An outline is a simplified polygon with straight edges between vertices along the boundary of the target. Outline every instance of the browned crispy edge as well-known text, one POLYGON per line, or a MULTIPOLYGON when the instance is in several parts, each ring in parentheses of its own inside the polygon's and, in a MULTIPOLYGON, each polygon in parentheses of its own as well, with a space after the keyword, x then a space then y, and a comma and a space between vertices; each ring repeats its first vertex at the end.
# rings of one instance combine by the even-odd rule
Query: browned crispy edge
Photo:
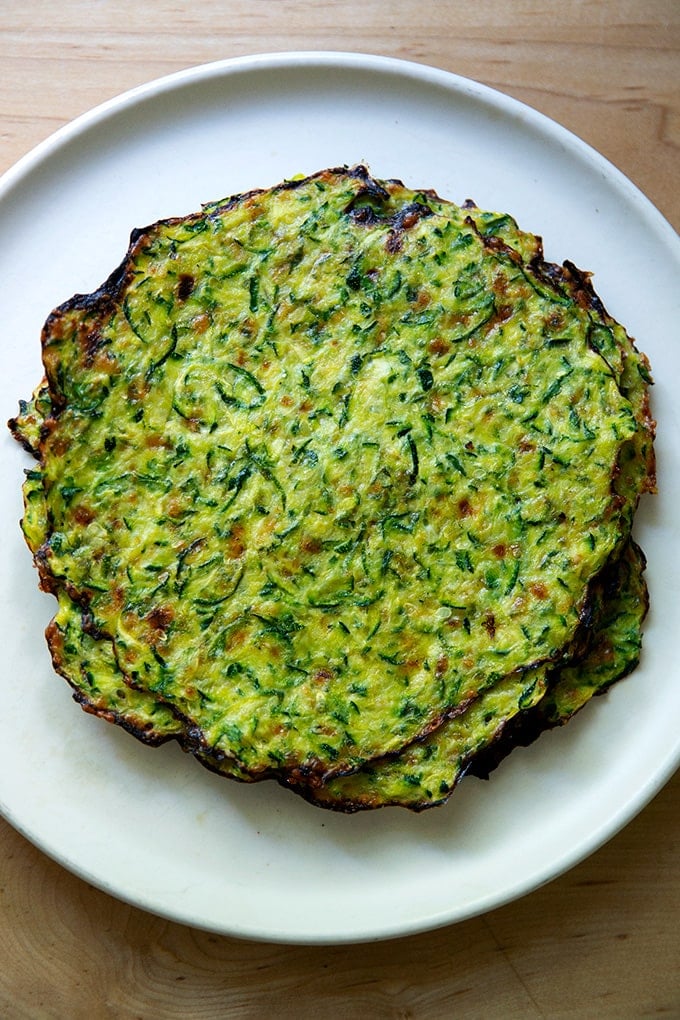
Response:
MULTIPOLYGON (((337 813, 350 814, 394 806, 405 807, 413 813, 419 813, 446 803, 462 780, 468 775, 487 780, 490 774, 517 747, 531 745, 547 730, 565 724, 568 719, 548 724, 541 712, 541 702, 534 706, 500 722, 487 746, 468 755, 463 761, 446 792, 439 797, 418 803, 406 804, 398 800, 385 800, 368 796, 358 802, 350 798, 327 801, 315 797, 316 788, 290 782, 280 777, 278 782, 315 806, 337 813)), ((587 611, 583 615, 570 654, 565 654, 563 661, 555 664, 547 677, 548 689, 558 682, 560 668, 577 665, 582 658, 593 650, 593 639, 597 637, 596 627, 598 622, 597 604, 613 596, 617 563, 616 557, 606 564, 590 586, 587 611)), ((630 661, 597 692, 596 696, 603 694, 635 669, 640 657, 630 661)), ((648 586, 643 582, 644 599, 643 620, 649 608, 648 586)), ((372 760, 368 766, 378 766, 391 760, 394 755, 372 760)), ((637 554, 641 557, 643 570, 646 562, 641 549, 631 540, 637 554)), ((410 745, 421 742, 421 737, 410 745)))
MULTIPOLYGON (((76 294, 53 310, 45 322, 41 335, 44 368, 52 407, 52 415, 45 423, 39 451, 33 450, 16 431, 16 418, 7 423, 13 435, 35 456, 41 459, 45 437, 54 426, 64 404, 58 380, 58 360, 51 356, 51 339, 61 339, 62 318, 72 310, 91 312, 91 316, 81 330, 80 340, 86 360, 93 358, 99 348, 99 322, 115 310, 132 278, 133 260, 155 231, 165 227, 212 217, 264 193, 264 188, 230 196, 222 203, 189 215, 162 219, 146 227, 133 229, 125 257, 99 288, 88 294, 76 294)), ((528 265, 542 282, 559 292, 565 286, 581 306, 611 319, 590 283, 590 275, 567 262, 560 266, 543 261, 541 242, 537 237, 537 254, 528 265)), ((366 198, 378 203, 389 199, 389 194, 363 165, 322 170, 305 178, 283 182, 268 191, 274 192, 297 188, 310 181, 342 176, 361 179, 364 185, 346 208, 356 222, 371 225, 378 217, 371 204, 362 205, 359 199, 366 198)), ((273 766, 251 773, 253 778, 274 778, 298 790, 318 788, 330 778, 357 771, 364 763, 346 767, 342 764, 330 767, 315 759, 300 764, 273 766)), ((208 745, 199 728, 168 702, 173 711, 186 727, 184 736, 176 737, 186 750, 200 757, 204 765, 217 771, 228 756, 208 745)), ((398 251, 400 234, 431 211, 416 203, 404 208, 392 218, 389 246, 398 251)), ((145 742, 150 742, 142 730, 126 723, 118 714, 99 708, 83 696, 77 699, 83 708, 120 725, 145 742)), ((56 594, 63 581, 49 572, 44 551, 38 550, 35 558, 42 590, 56 594)), ((413 742, 424 740, 447 720, 465 711, 475 699, 471 698, 451 712, 439 713, 413 742)), ((479 234, 487 247, 520 263, 522 257, 501 239, 479 234)), ((87 610, 87 596, 65 582, 64 587, 75 601, 87 610)), ((586 597, 580 614, 583 622, 589 617, 591 600, 586 597)), ((653 434, 655 424, 647 403, 646 417, 649 430, 653 434)), ((421 189, 419 193, 444 202, 433 189, 421 189)), ((654 491, 655 480, 653 462, 649 471, 649 491, 654 491)), ((135 682, 121 670, 124 681, 133 689, 135 682)), ((478 233, 475 223, 470 217, 467 223, 478 233)), ((395 179, 385 183, 403 186, 395 179)), ((397 757, 401 750, 395 750, 389 757, 397 757)))

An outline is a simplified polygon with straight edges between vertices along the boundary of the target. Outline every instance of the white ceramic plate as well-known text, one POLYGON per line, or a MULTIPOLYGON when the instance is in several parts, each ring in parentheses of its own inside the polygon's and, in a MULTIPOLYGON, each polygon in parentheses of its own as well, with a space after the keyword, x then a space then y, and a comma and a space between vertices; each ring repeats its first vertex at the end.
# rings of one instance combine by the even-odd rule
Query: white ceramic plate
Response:
POLYGON ((152 83, 106 104, 54 135, 0 181, 0 321, 2 325, 1 417, 7 419, 40 378, 38 333, 48 311, 73 293, 93 290, 123 257, 131 227, 196 209, 202 202, 333 165, 366 161, 375 173, 514 214, 524 228, 543 234, 548 259, 570 259, 595 274, 595 285, 612 313, 625 323, 654 363, 660 494, 644 501, 637 535, 648 555, 652 605, 641 668, 564 728, 513 754, 486 784, 465 780, 447 806, 418 816, 396 808, 347 817, 317 810, 271 783, 244 788, 209 774, 172 745, 150 751, 119 730, 84 714, 72 703, 67 685, 53 675, 42 635, 54 602, 36 590, 36 577, 18 528, 22 471, 30 460, 6 432, 0 439, 2 464, 0 578, 1 693, 0 810, 17 829, 70 870, 118 897, 181 922, 244 937, 293 942, 342 942, 387 937, 440 926, 491 909, 544 883, 582 859, 629 821, 672 774, 680 757, 680 687, 675 642, 680 631, 678 345, 678 239, 649 202, 605 160, 560 127, 516 102, 475 83, 423 66, 368 56, 326 53, 261 56, 205 66, 152 83))

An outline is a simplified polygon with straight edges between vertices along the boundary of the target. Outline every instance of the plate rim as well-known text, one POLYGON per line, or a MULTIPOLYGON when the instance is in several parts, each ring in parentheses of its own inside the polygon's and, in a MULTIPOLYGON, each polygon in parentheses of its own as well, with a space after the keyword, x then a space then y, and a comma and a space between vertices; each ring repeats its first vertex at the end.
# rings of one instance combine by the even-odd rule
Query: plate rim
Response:
POLYGON ((257 52, 191 65, 133 86, 98 103, 57 128, 32 147, 0 175, 0 202, 19 179, 32 170, 35 165, 89 127, 147 99, 206 79, 279 67, 286 68, 307 68, 336 66, 342 70, 355 66, 363 70, 395 75, 459 90, 472 97, 478 98, 514 116, 521 112, 526 121, 559 139, 568 140, 571 146, 579 149, 581 155, 613 177, 631 196, 647 205, 649 213, 656 218, 658 227, 669 232, 668 241, 680 243, 680 238, 671 224, 646 194, 614 163, 577 134, 533 106, 483 82, 425 62, 361 51, 304 50, 257 52))
MULTIPOLYGON (((680 261, 680 236, 646 195, 617 167, 591 145, 547 115, 493 87, 428 64, 389 56, 341 50, 300 50, 244 55, 195 65, 152 79, 105 100, 53 131, 4 172, 0 178, 0 214, 14 187, 27 179, 59 151, 89 129, 157 95, 231 75, 286 67, 304 70, 333 66, 344 72, 357 68, 441 86, 455 94, 461 92, 514 117, 519 115, 539 132, 566 142, 587 162, 604 173, 641 209, 647 222, 659 233, 661 242, 672 248, 680 261)), ((625 802, 614 817, 596 827, 588 839, 547 866, 538 877, 533 874, 507 891, 501 899, 491 894, 480 895, 465 911, 446 910, 413 919, 407 924, 396 921, 364 929, 359 933, 332 936, 313 933, 309 924, 305 932, 262 931, 235 924, 229 917, 222 926, 204 925, 186 908, 179 910, 162 907, 139 896, 132 896, 40 842, 3 803, 0 812, 11 825, 42 852, 75 875, 117 899, 154 914, 182 924, 248 940, 290 944, 323 945, 377 941, 433 930, 474 917, 520 898, 554 880, 595 852, 624 828, 668 782, 680 764, 680 741, 675 751, 671 749, 664 764, 647 781, 633 803, 625 802)))

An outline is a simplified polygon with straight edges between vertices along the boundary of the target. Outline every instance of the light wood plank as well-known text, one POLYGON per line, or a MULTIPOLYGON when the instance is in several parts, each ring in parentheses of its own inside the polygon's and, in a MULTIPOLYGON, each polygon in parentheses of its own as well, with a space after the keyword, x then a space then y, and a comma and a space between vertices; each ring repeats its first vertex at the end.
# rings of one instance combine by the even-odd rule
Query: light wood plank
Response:
MULTIPOLYGON (((566 875, 521 900, 463 924, 409 938, 364 946, 302 948, 245 943, 166 922, 119 902, 69 874, 0 821, 0 1015, 12 1018, 213 1018, 416 1018, 628 1018, 680 1015, 680 941, 677 922, 680 903, 679 825, 680 776, 676 776, 639 817, 602 849, 566 875)), ((569 4, 520 0, 436 3, 318 0, 185 3, 155 0, 143 4, 108 0, 27 0, 0 8, 0 172, 71 118, 130 87, 193 64, 267 50, 328 49, 375 52, 436 65, 492 85, 550 115, 599 149, 636 182, 677 228, 680 224, 677 166, 680 143, 680 7, 672 0, 578 0, 569 4)))

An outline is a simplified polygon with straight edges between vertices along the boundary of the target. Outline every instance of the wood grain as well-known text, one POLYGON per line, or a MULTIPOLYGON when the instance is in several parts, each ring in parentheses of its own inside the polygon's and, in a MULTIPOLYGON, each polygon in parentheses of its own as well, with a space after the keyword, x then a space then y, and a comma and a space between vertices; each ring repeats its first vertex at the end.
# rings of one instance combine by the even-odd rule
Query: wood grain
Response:
POLYGON ((342 947, 289 947, 258 944, 217 936, 164 921, 121 903, 67 873, 7 827, 0 832, 0 1016, 88 1020, 119 1017, 153 1020, 188 1016, 195 1020, 217 1017, 258 1018, 273 1014, 282 1020, 329 1017, 353 1020, 398 1018, 420 1020, 455 1017, 514 1020, 596 1018, 678 1017, 680 1004, 677 922, 680 900, 677 811, 680 780, 678 775, 620 835, 570 873, 519 901, 472 920, 439 931, 388 942, 342 947))
MULTIPOLYGON (((566 875, 521 900, 468 922, 419 936, 362 946, 303 948, 254 944, 212 935, 159 919, 115 900, 68 873, 0 821, 0 1016, 11 1018, 236 1018, 449 1018, 630 1018, 680 1015, 680 880, 678 811, 680 776, 676 776, 636 820, 602 849, 566 875)), ((680 224, 677 166, 680 143, 680 7, 672 0, 578 0, 569 4, 521 0, 460 2, 295 2, 264 0, 231 3, 109 0, 26 0, 0 6, 0 172, 73 116, 128 88, 189 65, 252 52, 311 49, 376 52, 433 64, 492 85, 550 115, 600 150, 634 181, 677 228, 680 224)))
POLYGON ((677 67, 680 38, 680 17, 674 0, 648 0, 644 3, 574 0, 568 5, 522 0, 430 3, 400 2, 391 7, 382 0, 362 2, 274 2, 177 4, 168 1, 140 4, 68 0, 58 6, 44 0, 31 0, 0 12, 2 71, 0 82, 2 169, 59 126, 112 95, 163 74, 198 63, 254 52, 308 49, 334 49, 384 54, 436 65, 494 86, 556 118, 598 149, 629 175, 675 225, 680 221, 676 166, 680 137, 680 102, 677 67))

